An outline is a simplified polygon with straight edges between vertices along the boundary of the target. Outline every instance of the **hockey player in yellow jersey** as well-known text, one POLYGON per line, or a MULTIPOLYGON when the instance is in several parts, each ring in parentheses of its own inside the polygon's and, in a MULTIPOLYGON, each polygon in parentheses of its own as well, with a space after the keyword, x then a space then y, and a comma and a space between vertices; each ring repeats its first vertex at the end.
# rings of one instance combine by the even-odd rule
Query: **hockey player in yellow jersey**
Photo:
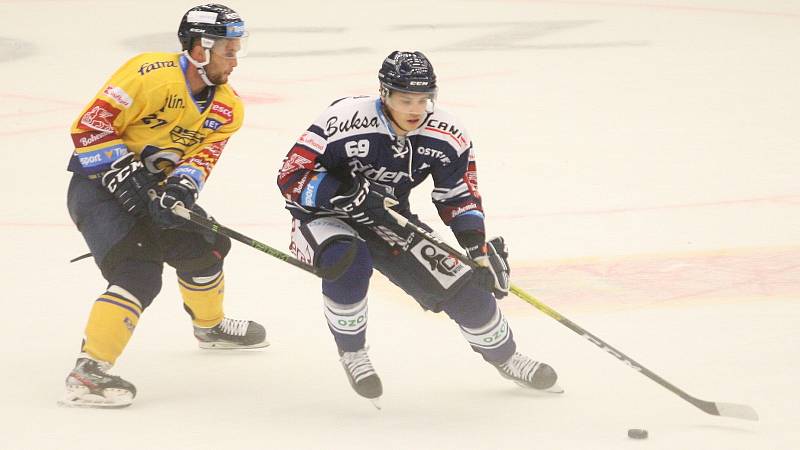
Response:
POLYGON ((241 127, 244 112, 241 100, 226 81, 246 50, 247 32, 239 14, 224 5, 210 4, 192 8, 182 17, 178 32, 182 53, 145 53, 132 58, 113 74, 74 121, 71 131, 74 149, 67 169, 73 173, 66 202, 71 216, 109 287, 94 300, 75 368, 67 375, 65 396, 59 401, 61 405, 111 408, 129 406, 137 393, 133 384, 108 372, 125 348, 141 316, 161 289, 164 262, 175 268, 184 305, 201 348, 253 348, 267 346, 264 327, 253 321, 226 318, 223 311, 224 274, 223 261, 230 248, 229 238, 204 231, 172 213, 172 209, 177 203, 202 214, 207 214, 195 202, 230 137, 241 127))

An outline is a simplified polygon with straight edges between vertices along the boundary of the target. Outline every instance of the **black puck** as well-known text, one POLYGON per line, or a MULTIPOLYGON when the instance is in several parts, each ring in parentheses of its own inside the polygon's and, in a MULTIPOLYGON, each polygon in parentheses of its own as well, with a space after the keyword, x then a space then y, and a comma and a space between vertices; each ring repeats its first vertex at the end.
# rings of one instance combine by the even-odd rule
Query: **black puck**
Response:
POLYGON ((648 431, 644 429, 629 429, 627 433, 629 438, 636 439, 644 439, 648 438, 648 431))

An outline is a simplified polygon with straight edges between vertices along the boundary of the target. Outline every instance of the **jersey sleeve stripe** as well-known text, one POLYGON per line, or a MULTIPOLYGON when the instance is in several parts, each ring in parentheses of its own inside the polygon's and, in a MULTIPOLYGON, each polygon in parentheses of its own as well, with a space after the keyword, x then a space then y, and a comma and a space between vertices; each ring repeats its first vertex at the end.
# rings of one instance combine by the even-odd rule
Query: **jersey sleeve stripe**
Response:
POLYGON ((468 187, 466 185, 462 180, 455 187, 449 188, 435 188, 431 195, 433 201, 437 202, 441 202, 460 197, 464 195, 469 193, 468 187))

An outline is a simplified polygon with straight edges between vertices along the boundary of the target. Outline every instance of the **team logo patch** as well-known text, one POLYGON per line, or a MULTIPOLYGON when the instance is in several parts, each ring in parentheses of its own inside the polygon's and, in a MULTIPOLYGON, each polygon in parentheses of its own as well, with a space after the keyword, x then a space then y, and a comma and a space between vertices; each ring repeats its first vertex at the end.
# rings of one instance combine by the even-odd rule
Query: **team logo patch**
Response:
POLYGON ((81 118, 79 124, 79 128, 86 130, 92 130, 104 132, 114 132, 113 122, 121 111, 112 106, 107 102, 97 99, 88 110, 81 118))
POLYGON ((189 130, 176 125, 170 132, 170 135, 173 142, 183 146, 190 147, 200 143, 205 136, 201 132, 189 130))
POLYGON ((285 159, 278 177, 282 180, 288 175, 298 170, 305 168, 309 169, 313 168, 312 160, 302 155, 298 151, 294 151, 285 159))

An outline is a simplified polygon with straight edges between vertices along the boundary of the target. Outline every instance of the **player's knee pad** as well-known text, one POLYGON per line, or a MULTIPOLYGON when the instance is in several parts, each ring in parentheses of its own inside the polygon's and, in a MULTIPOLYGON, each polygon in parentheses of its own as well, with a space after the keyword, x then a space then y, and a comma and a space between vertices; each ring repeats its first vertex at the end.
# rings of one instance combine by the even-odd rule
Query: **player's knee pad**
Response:
POLYGON ((355 241, 357 246, 356 253, 353 261, 344 274, 335 280, 322 280, 323 293, 328 297, 341 304, 352 304, 359 301, 365 297, 373 267, 371 255, 366 243, 360 239, 357 232, 350 226, 340 219, 329 217, 324 217, 305 222, 295 219, 293 223, 291 248, 296 257, 302 261, 309 262, 318 267, 329 267, 342 260, 351 248, 351 244, 355 241))
MULTIPOLYGON (((304 222, 293 218, 290 248, 295 257, 302 261, 320 267, 320 255, 333 242, 342 240, 347 241, 360 238, 358 233, 349 225, 340 219, 329 217, 323 217, 304 222)), ((327 257, 332 258, 336 256, 332 254, 327 257)))
POLYGON ((117 271, 117 267, 121 264, 130 264, 130 261, 134 261, 160 264, 162 260, 162 255, 161 250, 154 236, 149 228, 140 222, 137 222, 120 241, 113 245, 100 263, 99 267, 104 277, 108 280, 117 271))
POLYGON ((184 233, 181 237, 180 242, 174 243, 173 248, 166 262, 176 269, 180 273, 196 273, 208 271, 219 265, 221 267, 222 262, 230 250, 231 246, 231 242, 228 237, 221 235, 215 235, 214 242, 209 243, 207 240, 203 239, 202 235, 184 233))
POLYGON ((335 280, 323 280, 322 289, 325 296, 340 304, 352 304, 360 301, 366 297, 370 278, 373 272, 372 261, 369 250, 365 242, 359 239, 350 237, 346 239, 337 239, 324 247, 318 258, 319 267, 325 267, 335 264, 345 257, 355 239, 356 254, 351 264, 345 272, 335 280))
POLYGON ((162 286, 162 264, 154 261, 125 260, 118 263, 106 276, 110 286, 118 286, 133 295, 138 300, 143 310, 149 306, 160 291, 162 286))
POLYGON ((229 252, 231 248, 231 239, 226 236, 217 234, 214 242, 211 246, 211 252, 215 254, 215 255, 218 260, 222 260, 226 257, 229 252))
POLYGON ((441 304, 443 311, 453 320, 462 326, 471 327, 478 327, 482 326, 488 322, 494 314, 497 309, 497 303, 493 296, 483 289, 479 288, 471 281, 463 286, 448 300, 441 304))
POLYGON ((176 270, 176 273, 179 279, 186 282, 204 284, 204 279, 215 276, 222 271, 223 265, 223 261, 219 260, 217 262, 205 268, 191 271, 181 270, 176 270))

